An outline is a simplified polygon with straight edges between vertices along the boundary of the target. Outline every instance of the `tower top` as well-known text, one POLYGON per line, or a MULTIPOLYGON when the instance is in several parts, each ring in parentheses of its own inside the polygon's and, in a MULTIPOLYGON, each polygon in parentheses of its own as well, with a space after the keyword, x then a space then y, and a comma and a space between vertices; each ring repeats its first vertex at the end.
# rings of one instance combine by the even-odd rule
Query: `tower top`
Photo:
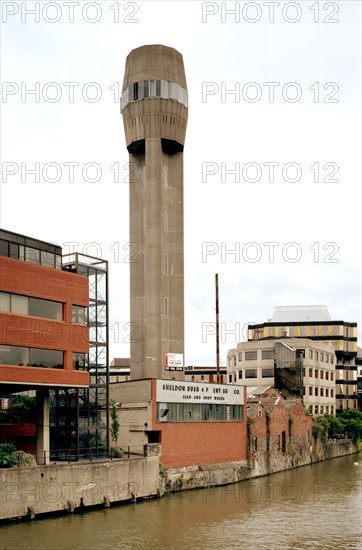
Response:
POLYGON ((131 51, 127 57, 123 85, 123 91, 130 84, 146 80, 163 80, 177 84, 187 90, 187 85, 182 55, 175 49, 164 45, 157 44, 155 45, 144 45, 131 51))

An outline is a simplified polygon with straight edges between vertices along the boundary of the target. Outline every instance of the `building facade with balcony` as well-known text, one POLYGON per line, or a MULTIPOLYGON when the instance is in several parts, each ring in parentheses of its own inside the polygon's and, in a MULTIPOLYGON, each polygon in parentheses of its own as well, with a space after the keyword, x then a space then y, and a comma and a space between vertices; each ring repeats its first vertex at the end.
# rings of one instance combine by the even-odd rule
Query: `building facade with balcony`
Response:
POLYGON ((357 351, 357 323, 338 320, 333 320, 325 306, 283 306, 276 308, 272 317, 266 323, 248 325, 248 341, 270 340, 276 338, 305 338, 328 345, 331 351, 335 354, 336 376, 335 382, 336 406, 336 412, 351 409, 358 409, 357 376, 357 367, 356 363, 357 351))
POLYGON ((245 385, 247 387, 267 387, 274 386, 286 397, 296 397, 301 398, 305 407, 314 415, 328 413, 333 415, 336 411, 336 404, 335 383, 336 371, 335 356, 333 350, 326 344, 308 339, 283 338, 243 342, 239 343, 236 348, 228 351, 228 383, 245 385))

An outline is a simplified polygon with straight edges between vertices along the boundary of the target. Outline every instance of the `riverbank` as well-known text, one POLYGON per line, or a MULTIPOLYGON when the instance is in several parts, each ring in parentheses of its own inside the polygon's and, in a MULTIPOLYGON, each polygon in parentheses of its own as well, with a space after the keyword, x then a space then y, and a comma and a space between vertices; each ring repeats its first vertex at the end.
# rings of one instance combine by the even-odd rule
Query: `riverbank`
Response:
POLYGON ((309 458, 297 461, 293 456, 288 467, 280 461, 280 468, 275 464, 273 468, 261 473, 260 468, 253 468, 243 462, 237 462, 217 464, 208 464, 182 468, 163 469, 159 461, 159 456, 139 457, 135 458, 72 464, 54 464, 24 468, 0 469, 1 488, 1 511, 0 520, 23 519, 32 519, 51 513, 83 511, 98 506, 109 508, 113 503, 132 502, 147 498, 161 497, 168 493, 188 490, 222 486, 275 473, 305 465, 352 454, 359 451, 351 440, 328 440, 324 445, 318 438, 310 448, 309 458))

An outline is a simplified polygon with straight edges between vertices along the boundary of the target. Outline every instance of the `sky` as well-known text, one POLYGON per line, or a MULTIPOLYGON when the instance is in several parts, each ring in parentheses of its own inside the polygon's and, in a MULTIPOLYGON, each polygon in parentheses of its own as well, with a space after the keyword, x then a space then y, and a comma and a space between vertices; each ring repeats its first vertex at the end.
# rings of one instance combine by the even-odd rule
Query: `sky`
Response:
POLYGON ((215 273, 219 274, 221 365, 226 365, 226 351, 247 338, 247 324, 268 321, 277 305, 326 305, 333 319, 358 323, 358 339, 361 346, 361 11, 360 1, 326 2, 217 2, 185 1, 79 2, 1 2, 1 56, 2 98, 0 220, 1 228, 58 244, 65 254, 76 251, 109 260, 110 358, 129 356, 129 271, 128 158, 119 101, 126 57, 132 49, 145 44, 162 44, 176 48, 183 55, 189 95, 189 115, 184 154, 185 317, 185 365, 214 365, 216 361, 215 324, 215 273))

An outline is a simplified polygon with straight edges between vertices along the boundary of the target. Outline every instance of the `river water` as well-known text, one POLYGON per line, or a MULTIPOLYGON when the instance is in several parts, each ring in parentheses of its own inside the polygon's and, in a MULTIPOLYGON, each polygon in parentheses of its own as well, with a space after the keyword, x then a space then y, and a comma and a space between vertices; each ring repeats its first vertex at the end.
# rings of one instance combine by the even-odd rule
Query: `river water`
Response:
POLYGON ((223 487, 182 492, 155 499, 103 509, 3 525, 0 528, 0 550, 57 550, 180 549, 253 549, 277 550, 322 549, 362 549, 361 527, 362 521, 362 453, 360 453, 223 487))

